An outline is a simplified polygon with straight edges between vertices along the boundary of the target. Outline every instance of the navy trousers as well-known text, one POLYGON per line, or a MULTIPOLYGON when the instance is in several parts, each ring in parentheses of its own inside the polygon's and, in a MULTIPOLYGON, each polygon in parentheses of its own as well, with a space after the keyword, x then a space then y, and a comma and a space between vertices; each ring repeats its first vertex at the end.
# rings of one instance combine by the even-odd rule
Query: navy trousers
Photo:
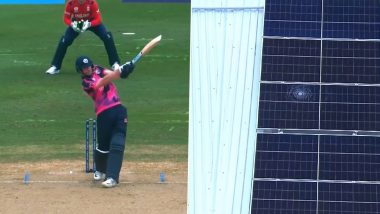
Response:
MULTIPOLYGON (((116 50, 115 44, 111 32, 107 32, 106 28, 103 24, 99 24, 101 25, 91 27, 88 29, 94 33, 103 41, 105 48, 107 52, 109 63, 112 66, 115 62, 120 63, 120 60, 116 50)), ((81 33, 79 33, 75 31, 70 27, 68 27, 65 32, 64 36, 62 36, 59 42, 54 56, 51 64, 55 66, 59 69, 61 68, 62 62, 68 48, 78 36, 81 33)))
POLYGON ((122 165, 125 147, 126 136, 127 130, 127 109, 121 105, 117 105, 100 113, 97 118, 97 125, 98 145, 95 154, 95 158, 96 170, 105 173, 107 178, 112 178, 119 182, 119 176, 122 165))

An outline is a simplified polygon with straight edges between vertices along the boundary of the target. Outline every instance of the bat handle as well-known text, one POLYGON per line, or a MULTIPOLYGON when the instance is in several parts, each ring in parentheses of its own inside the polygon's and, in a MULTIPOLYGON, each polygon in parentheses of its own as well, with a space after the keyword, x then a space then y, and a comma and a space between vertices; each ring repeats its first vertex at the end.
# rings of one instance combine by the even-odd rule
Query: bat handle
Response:
POLYGON ((133 65, 134 64, 139 61, 142 55, 142 52, 141 52, 135 56, 132 60, 133 65))

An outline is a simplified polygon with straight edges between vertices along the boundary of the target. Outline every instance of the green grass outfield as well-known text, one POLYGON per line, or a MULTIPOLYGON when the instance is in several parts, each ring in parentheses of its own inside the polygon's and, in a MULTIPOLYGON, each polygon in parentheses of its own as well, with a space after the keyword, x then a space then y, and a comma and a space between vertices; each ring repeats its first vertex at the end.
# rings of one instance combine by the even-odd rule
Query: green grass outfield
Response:
MULTIPOLYGON (((95 117, 92 101, 82 92, 80 75, 74 70, 74 59, 80 55, 89 55, 97 64, 109 67, 106 52, 102 42, 91 32, 86 32, 77 38, 68 50, 59 75, 49 76, 44 73, 50 65, 58 41, 64 32, 63 15, 64 5, 0 5, 0 18, 3 22, 0 34, 0 97, 1 101, 0 120, 0 162, 37 161, 56 159, 84 159, 84 127, 86 119, 95 117)), ((129 121, 125 160, 134 161, 185 161, 187 156, 189 64, 190 10, 190 4, 156 3, 141 3, 125 4, 120 1, 98 0, 104 23, 112 33, 121 59, 131 60, 148 41, 161 33, 164 39, 151 53, 142 59, 129 79, 116 82, 123 103, 128 107, 129 121), (125 32, 132 32, 136 35, 121 35, 125 32)))

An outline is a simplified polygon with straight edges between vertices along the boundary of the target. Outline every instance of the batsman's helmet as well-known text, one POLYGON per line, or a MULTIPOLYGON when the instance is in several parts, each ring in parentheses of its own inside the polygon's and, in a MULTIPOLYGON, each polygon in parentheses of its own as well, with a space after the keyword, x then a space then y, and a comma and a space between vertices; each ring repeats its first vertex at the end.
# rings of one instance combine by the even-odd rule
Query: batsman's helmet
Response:
POLYGON ((81 56, 76 59, 75 67, 76 65, 76 71, 79 73, 85 68, 92 66, 93 66, 93 62, 92 61, 89 57, 85 56, 81 56))

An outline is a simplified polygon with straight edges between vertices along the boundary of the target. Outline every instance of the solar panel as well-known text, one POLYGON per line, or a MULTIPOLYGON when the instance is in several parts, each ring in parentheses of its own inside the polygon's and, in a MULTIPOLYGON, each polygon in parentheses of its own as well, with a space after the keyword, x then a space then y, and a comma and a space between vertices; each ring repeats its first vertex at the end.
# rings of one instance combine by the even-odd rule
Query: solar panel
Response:
POLYGON ((365 136, 361 137, 343 136, 321 136, 320 142, 319 161, 319 179, 322 180, 358 181, 365 182, 365 181, 380 182, 380 138, 376 137, 371 137, 365 136))
POLYGON ((344 38, 367 39, 380 39, 380 13, 379 15, 380 7, 378 0, 366 0, 362 1, 358 0, 345 1, 343 0, 335 1, 329 0, 331 1, 323 1, 323 38, 344 38))
POLYGON ((320 113, 321 117, 320 119, 321 129, 350 130, 361 130, 380 131, 380 112, 379 108, 380 100, 380 87, 368 86, 344 86, 329 85, 321 87, 321 101, 320 113))
POLYGON ((317 179, 318 147, 318 140, 316 136, 296 135, 258 135, 257 144, 255 175, 256 178, 264 178, 271 179, 269 178, 286 179, 317 179))
POLYGON ((317 184, 310 182, 299 182, 265 181, 255 181, 255 190, 253 196, 254 199, 252 205, 252 213, 269 214, 277 213, 286 214, 316 214, 317 202, 316 198, 317 192, 317 184))
POLYGON ((288 81, 311 82, 316 82, 320 80, 320 59, 321 41, 315 40, 278 39, 264 39, 263 45, 262 74, 262 80, 267 81, 288 81))
POLYGON ((379 193, 380 189, 380 138, 372 137, 309 135, 267 134, 259 134, 257 138, 257 145, 255 169, 255 177, 252 208, 252 213, 354 213, 380 213, 379 193))
POLYGON ((264 34, 267 36, 287 36, 310 37, 319 37, 321 34, 321 0, 272 0, 266 2, 265 23, 264 34))
POLYGON ((318 192, 319 197, 318 204, 318 213, 323 214, 332 214, 330 213, 339 214, 374 214, 380 212, 379 197, 380 185, 376 184, 365 184, 343 183, 326 183, 320 182, 318 186, 319 191, 318 192))
POLYGON ((326 40, 323 41, 322 64, 322 82, 359 83, 365 83, 376 84, 380 83, 380 77, 379 73, 380 67, 380 43, 377 41, 332 41, 326 40))
POLYGON ((359 214, 380 213, 380 60, 380 0, 267 0, 265 10, 263 50, 256 151, 252 206, 251 214, 275 213, 288 214, 300 213, 359 214))
POLYGON ((311 85, 285 84, 262 84, 260 92, 260 102, 258 126, 264 128, 281 128, 296 129, 294 128, 303 129, 317 129, 319 125, 319 98, 318 94, 319 90, 319 86, 311 85))
POLYGON ((318 137, 309 135, 277 135, 259 134, 257 138, 257 147, 255 169, 255 177, 252 208, 252 213, 315 213, 317 206, 317 183, 313 181, 317 178, 318 156, 318 137))

